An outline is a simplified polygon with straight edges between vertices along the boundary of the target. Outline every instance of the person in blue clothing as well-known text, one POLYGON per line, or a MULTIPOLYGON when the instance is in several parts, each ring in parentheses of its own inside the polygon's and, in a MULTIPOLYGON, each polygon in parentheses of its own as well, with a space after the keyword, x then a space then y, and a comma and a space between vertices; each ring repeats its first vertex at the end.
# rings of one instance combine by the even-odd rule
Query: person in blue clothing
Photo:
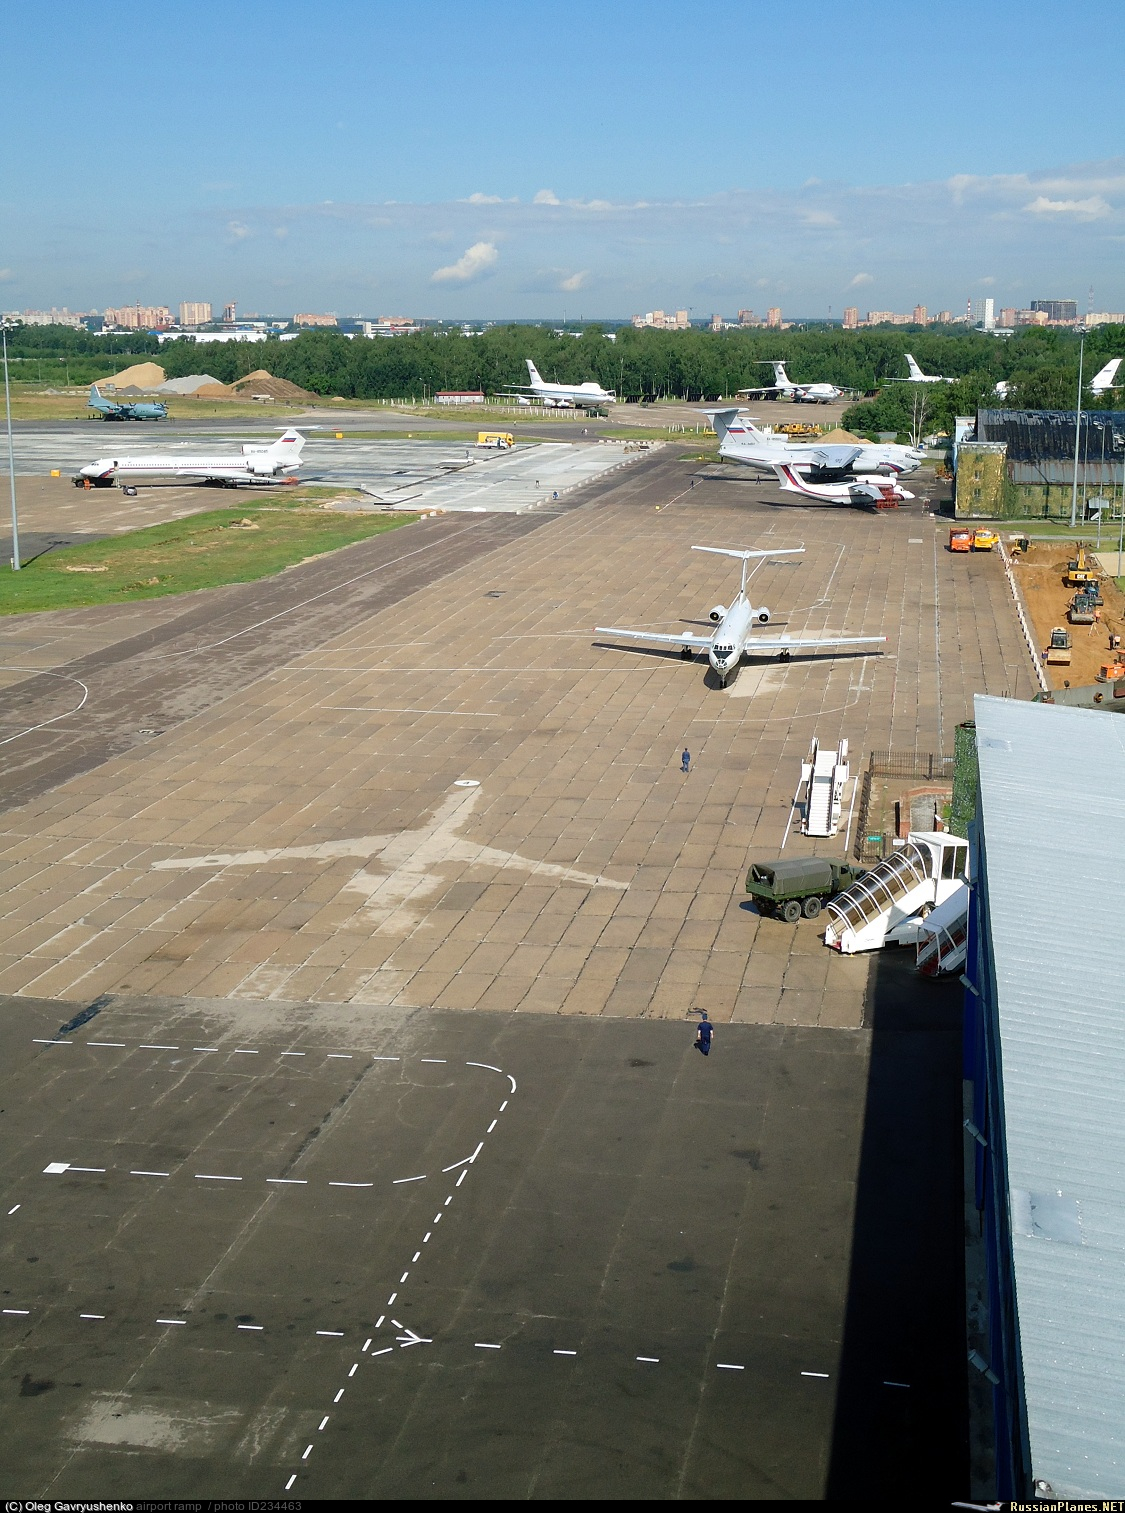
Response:
POLYGON ((702 1018, 697 1030, 695 1045, 704 1056, 709 1055, 713 1038, 714 1028, 707 1016, 705 1009, 702 1013, 702 1018))
POLYGON ((681 756, 681 770, 685 775, 689 773, 691 759, 689 750, 685 747, 681 756))

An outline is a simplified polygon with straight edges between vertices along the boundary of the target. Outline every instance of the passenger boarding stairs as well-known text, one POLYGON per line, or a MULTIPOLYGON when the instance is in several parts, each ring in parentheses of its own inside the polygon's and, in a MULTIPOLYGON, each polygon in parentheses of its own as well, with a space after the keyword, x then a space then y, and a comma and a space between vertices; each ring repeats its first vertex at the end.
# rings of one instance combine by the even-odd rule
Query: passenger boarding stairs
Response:
POLYGON ((968 842, 945 832, 911 832, 903 845, 826 905, 829 920, 824 937, 825 943, 844 954, 876 949, 888 944, 916 944, 921 938, 926 916, 968 885, 968 842))
POLYGON ((814 737, 807 759, 802 765, 802 782, 805 788, 804 814, 801 827, 803 833, 812 836, 828 837, 836 835, 839 827, 842 809, 843 791, 849 776, 847 740, 842 740, 838 748, 822 748, 814 737))
POLYGON ((970 892, 969 885, 965 883, 948 897, 928 915, 922 923, 916 947, 916 967, 923 974, 934 977, 963 971, 967 953, 968 923, 970 892))

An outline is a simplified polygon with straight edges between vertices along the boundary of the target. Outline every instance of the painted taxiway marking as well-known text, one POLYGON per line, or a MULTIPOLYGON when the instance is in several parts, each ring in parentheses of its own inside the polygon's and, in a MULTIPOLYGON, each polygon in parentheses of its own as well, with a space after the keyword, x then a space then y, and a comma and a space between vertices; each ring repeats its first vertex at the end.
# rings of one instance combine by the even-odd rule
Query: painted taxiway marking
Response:
POLYGON ((802 1371, 800 1376, 804 1377, 829 1380, 829 1373, 809 1371, 802 1371))
MULTIPOLYGON (((435 1227, 441 1220, 443 1212, 453 1201, 456 1191, 462 1184, 485 1147, 482 1139, 470 1157, 465 1158, 446 1171, 462 1168, 454 1186, 454 1191, 448 1194, 432 1222, 435 1227)), ((433 1343, 432 1339, 422 1336, 392 1317, 390 1323, 403 1332, 395 1337, 399 1349, 408 1349, 418 1345, 433 1343)), ((488 1070, 507 1077, 514 1095, 517 1085, 514 1077, 488 1064, 473 1062, 465 1065, 488 1070)), ((394 1346, 387 1346, 368 1353, 371 1342, 370 1338, 365 1344, 360 1355, 368 1355, 368 1360, 393 1352, 394 1346)), ((501 1351, 502 1345, 498 1343, 477 1341, 474 1348, 501 1351)), ((394 1305, 400 1294, 397 1290, 390 1294, 385 1305, 388 1310, 394 1305)), ((444 1058, 420 1058, 418 1060, 438 1064, 448 1064, 444 1058)), ((414 1253, 411 1265, 416 1265, 421 1260, 422 1250, 420 1246, 414 1253)), ((298 1475, 295 1471, 286 1483, 285 1490, 290 1491, 298 1475)), ((425 1179, 421 1176, 407 1179, 395 1179, 392 1185, 425 1179)), ((410 1275, 409 1269, 402 1273, 399 1284, 400 1289, 407 1281, 410 1275)), ((348 1372, 349 1380, 357 1373, 359 1362, 353 1364, 348 1372)), ((422 1246, 430 1241, 433 1230, 426 1230, 422 1246)), ((490 1135, 498 1123, 495 1117, 486 1132, 490 1135)), ((376 1327, 383 1326, 386 1316, 381 1314, 376 1327)), ((301 1459, 306 1461, 312 1449, 310 1445, 301 1459)), ((509 1101, 505 1099, 500 1109, 501 1114, 509 1101)), ((378 1057, 373 1059, 399 1059, 378 1057)))

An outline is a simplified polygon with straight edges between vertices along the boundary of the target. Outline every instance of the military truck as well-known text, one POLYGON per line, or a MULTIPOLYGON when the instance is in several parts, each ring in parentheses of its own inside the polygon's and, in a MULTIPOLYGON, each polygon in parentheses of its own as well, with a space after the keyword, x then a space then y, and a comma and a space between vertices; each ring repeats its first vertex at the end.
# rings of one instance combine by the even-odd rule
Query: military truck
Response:
POLYGON ((751 865, 746 878, 746 891, 753 898, 764 915, 776 916, 793 924, 803 915, 810 919, 818 917, 823 905, 832 897, 855 882, 867 870, 839 860, 810 857, 757 862, 751 865))

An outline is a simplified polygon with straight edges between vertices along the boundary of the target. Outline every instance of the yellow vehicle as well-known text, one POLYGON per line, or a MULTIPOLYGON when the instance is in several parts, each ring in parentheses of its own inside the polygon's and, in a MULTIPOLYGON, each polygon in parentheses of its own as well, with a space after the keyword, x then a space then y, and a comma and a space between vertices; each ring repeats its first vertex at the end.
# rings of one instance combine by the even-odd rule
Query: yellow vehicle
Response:
POLYGON ((1048 665, 1058 665, 1069 666, 1072 658, 1071 639, 1070 632, 1064 627, 1054 627, 1051 632, 1049 644, 1045 650, 1044 659, 1048 665))
POLYGON ((514 436, 510 433, 506 433, 495 431, 480 431, 478 435, 476 445, 480 447, 488 447, 501 450, 513 448, 514 444, 514 436))
POLYGON ((1079 545, 1076 558, 1068 562, 1066 573, 1063 582, 1069 586, 1079 588, 1096 583, 1097 575, 1091 566, 1084 545, 1079 545))
POLYGON ((972 541, 972 551, 992 551, 999 543, 1000 538, 996 532, 990 528, 982 527, 975 530, 972 541))
POLYGON ((774 427, 776 434, 783 434, 791 438, 796 437, 814 437, 820 434, 820 428, 809 423, 792 421, 774 427))

